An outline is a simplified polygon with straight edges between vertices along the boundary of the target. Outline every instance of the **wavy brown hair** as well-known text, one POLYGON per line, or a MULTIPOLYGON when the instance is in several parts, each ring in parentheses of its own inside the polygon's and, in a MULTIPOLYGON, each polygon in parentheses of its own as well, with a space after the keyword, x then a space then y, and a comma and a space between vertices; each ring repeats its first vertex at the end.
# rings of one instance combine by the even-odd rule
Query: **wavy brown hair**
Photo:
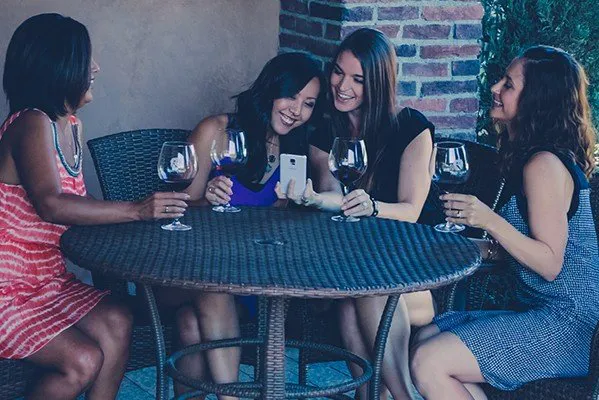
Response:
MULTIPOLYGON (((347 36, 340 45, 333 59, 335 63, 340 54, 349 50, 360 62, 363 71, 364 81, 364 97, 361 116, 360 137, 365 140, 369 163, 365 174, 355 185, 368 191, 374 186, 374 175, 388 141, 386 133, 396 128, 397 124, 396 87, 397 61, 394 47, 389 40, 382 32, 368 28, 361 28, 347 36)), ((349 119, 347 113, 337 111, 332 103, 331 108, 331 117, 335 136, 347 136, 349 131, 349 119)))
POLYGON ((499 142, 502 165, 502 170, 505 174, 514 166, 525 161, 526 157, 537 148, 550 148, 556 152, 569 156, 585 173, 589 177, 593 173, 595 164, 593 154, 597 133, 592 123, 590 104, 587 97, 588 79, 583 67, 568 53, 555 47, 538 45, 528 48, 518 57, 523 60, 524 78, 524 86, 519 98, 517 115, 511 122, 511 127, 516 134, 513 140, 509 140, 505 127, 500 130, 499 142))

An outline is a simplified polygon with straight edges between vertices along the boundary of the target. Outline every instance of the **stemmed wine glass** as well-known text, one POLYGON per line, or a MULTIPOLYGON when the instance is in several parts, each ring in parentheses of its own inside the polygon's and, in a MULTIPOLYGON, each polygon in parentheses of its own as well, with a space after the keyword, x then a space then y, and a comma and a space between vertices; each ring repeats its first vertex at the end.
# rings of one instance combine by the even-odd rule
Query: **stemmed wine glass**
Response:
MULTIPOLYGON (((469 176, 469 164, 466 149, 463 143, 451 141, 446 141, 437 143, 437 153, 435 163, 435 172, 432 180, 445 189, 444 193, 448 193, 458 185, 466 182, 469 176)), ((464 225, 446 222, 434 226, 435 230, 442 232, 459 232, 465 229, 464 225)))
MULTIPOLYGON (((225 129, 224 134, 216 136, 212 143, 210 154, 212 163, 217 171, 230 178, 238 168, 246 163, 247 159, 247 149, 245 139, 245 134, 243 131, 234 129, 225 129)), ((212 211, 233 213, 241 211, 240 208, 232 206, 228 202, 225 206, 221 205, 212 208, 212 211)))
MULTIPOLYGON (((173 191, 183 191, 186 187, 190 185, 198 170, 196 154, 193 145, 185 142, 171 141, 166 141, 162 146, 157 166, 159 178, 173 188, 173 191)), ((172 231, 184 231, 191 230, 191 226, 186 225, 181 223, 177 217, 172 222, 161 226, 162 229, 172 231)))
MULTIPOLYGON (((347 195, 352 184, 362 177, 367 168, 367 154, 364 140, 348 138, 341 138, 337 137, 334 141, 328 159, 329 169, 335 177, 342 184, 343 196, 347 195)), ((356 222, 361 219, 351 216, 346 216, 342 213, 331 217, 331 219, 338 222, 356 222)))

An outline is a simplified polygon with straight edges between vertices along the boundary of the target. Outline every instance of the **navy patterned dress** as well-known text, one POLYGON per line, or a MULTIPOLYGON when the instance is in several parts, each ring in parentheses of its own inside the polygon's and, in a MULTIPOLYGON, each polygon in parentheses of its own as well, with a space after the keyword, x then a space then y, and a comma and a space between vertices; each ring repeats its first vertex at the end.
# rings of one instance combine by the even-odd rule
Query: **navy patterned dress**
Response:
MULTIPOLYGON (((449 312, 436 317, 433 321, 441 331, 449 331, 457 335, 473 353, 477 360, 483 376, 492 386, 504 390, 513 390, 528 382, 544 378, 584 376, 588 374, 590 348, 594 329, 599 319, 599 260, 597 238, 590 206, 590 190, 588 182, 582 170, 566 157, 556 154, 568 169, 575 183, 571 206, 568 215, 568 237, 562 270, 553 282, 549 282, 508 255, 508 266, 517 277, 518 286, 515 294, 518 305, 514 311, 481 311, 449 312)), ((530 236, 527 220, 527 203, 523 195, 520 176, 517 187, 498 213, 523 234, 530 236)))

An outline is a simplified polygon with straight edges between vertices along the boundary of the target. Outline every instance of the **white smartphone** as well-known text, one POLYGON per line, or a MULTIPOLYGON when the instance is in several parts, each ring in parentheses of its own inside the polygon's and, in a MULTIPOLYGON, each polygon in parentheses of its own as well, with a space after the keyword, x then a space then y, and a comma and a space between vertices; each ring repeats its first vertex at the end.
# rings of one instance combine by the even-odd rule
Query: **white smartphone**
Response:
POLYGON ((286 154, 284 153, 280 155, 280 183, 282 192, 286 194, 289 182, 293 178, 295 182, 294 193, 296 195, 300 195, 304 192, 307 178, 307 157, 304 155, 286 154))

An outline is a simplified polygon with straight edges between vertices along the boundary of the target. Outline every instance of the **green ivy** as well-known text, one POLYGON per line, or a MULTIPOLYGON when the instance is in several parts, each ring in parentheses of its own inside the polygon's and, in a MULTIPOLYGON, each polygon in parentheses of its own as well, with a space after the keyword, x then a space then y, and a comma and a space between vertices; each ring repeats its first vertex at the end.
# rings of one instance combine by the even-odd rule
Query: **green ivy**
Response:
POLYGON ((488 115, 492 102, 490 87, 499 80, 512 59, 526 47, 537 44, 544 44, 559 47, 571 53, 586 69, 590 82, 589 98, 593 111, 595 122, 599 121, 599 2, 595 0, 481 0, 485 11, 482 23, 483 28, 482 47, 480 56, 481 68, 478 76, 480 104, 477 126, 479 137, 482 141, 495 143, 495 137, 492 128, 492 122, 488 115))

